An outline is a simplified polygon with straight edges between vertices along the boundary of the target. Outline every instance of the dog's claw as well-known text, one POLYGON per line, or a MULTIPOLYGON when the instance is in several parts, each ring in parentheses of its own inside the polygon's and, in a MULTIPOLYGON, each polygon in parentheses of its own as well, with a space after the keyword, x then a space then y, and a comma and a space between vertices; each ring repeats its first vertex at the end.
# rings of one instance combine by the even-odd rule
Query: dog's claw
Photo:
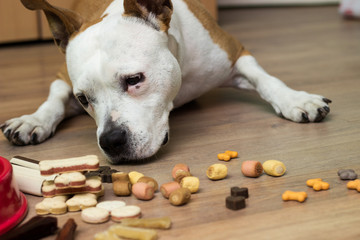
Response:
POLYGON ((327 98, 323 98, 322 100, 326 103, 328 104, 333 102, 331 101, 333 100, 331 100, 327 98))
POLYGON ((330 108, 328 106, 324 106, 323 108, 328 114, 330 112, 330 108))
POLYGON ((300 122, 305 123, 311 122, 310 121, 307 114, 304 112, 302 114, 302 121, 300 122))
POLYGON ((31 143, 33 145, 35 145, 39 143, 38 141, 38 137, 36 133, 33 133, 31 136, 30 144, 31 143))

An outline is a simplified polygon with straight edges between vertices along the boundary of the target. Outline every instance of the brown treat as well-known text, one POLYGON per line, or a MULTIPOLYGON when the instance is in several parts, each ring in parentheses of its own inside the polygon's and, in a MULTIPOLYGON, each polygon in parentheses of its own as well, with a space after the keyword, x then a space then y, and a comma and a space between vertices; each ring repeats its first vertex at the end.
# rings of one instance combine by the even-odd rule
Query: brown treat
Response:
POLYGON ((178 164, 176 164, 172 170, 172 175, 173 179, 176 179, 176 173, 179 171, 183 171, 190 172, 190 170, 188 166, 188 165, 180 163, 178 164))
POLYGON ((342 169, 338 171, 338 176, 339 176, 341 180, 352 180, 357 179, 358 176, 353 169, 342 169))
POLYGON ((248 188, 243 187, 243 188, 236 187, 232 187, 231 190, 231 196, 237 197, 235 196, 241 196, 247 198, 248 198, 249 194, 248 196, 248 188))
POLYGON ((145 176, 138 179, 140 180, 136 181, 139 182, 137 183, 142 182, 146 183, 152 187, 153 187, 155 192, 158 191, 158 184, 156 180, 150 177, 145 176))
POLYGON ((244 208, 245 208, 245 198, 241 196, 228 196, 226 199, 226 207, 229 209, 234 210, 238 210, 244 208))
POLYGON ((117 173, 113 173, 111 174, 112 180, 112 182, 119 181, 130 181, 128 173, 124 172, 115 172, 117 173))
POLYGON ((180 184, 177 182, 167 182, 169 183, 162 184, 160 188, 160 190, 162 194, 165 198, 169 198, 170 193, 177 189, 181 188, 180 184))
POLYGON ((178 206, 183 205, 189 202, 191 197, 191 193, 189 189, 187 188, 179 188, 171 193, 169 197, 169 200, 172 205, 178 206))
POLYGON ((57 223, 57 218, 48 216, 48 217, 35 216, 25 223, 19 227, 15 228, 4 235, 1 236, 1 240, 36 240, 50 235, 55 234, 58 228, 57 223))
POLYGON ((74 220, 75 219, 71 218, 69 219, 68 219, 66 223, 65 223, 63 227, 58 234, 56 240, 73 240, 75 237, 75 233, 77 225, 74 220))
POLYGON ((176 175, 175 180, 175 181, 180 183, 184 177, 192 176, 191 175, 191 173, 187 171, 182 170, 178 170, 175 175, 176 175))
POLYGON ((126 181, 116 180, 118 181, 113 181, 112 185, 113 187, 113 191, 115 195, 120 196, 129 196, 131 193, 131 189, 132 187, 130 181, 126 181))
POLYGON ((98 176, 100 177, 102 182, 105 183, 112 183, 112 173, 118 172, 117 170, 113 169, 112 169, 108 166, 100 166, 98 170, 85 173, 86 178, 87 177, 98 176))

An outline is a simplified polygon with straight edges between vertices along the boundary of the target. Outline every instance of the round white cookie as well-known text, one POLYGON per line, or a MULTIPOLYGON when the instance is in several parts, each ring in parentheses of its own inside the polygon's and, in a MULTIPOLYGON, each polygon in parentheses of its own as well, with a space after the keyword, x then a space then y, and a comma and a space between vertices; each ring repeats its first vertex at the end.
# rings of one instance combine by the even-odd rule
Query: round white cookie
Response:
POLYGON ((127 205, 129 206, 124 206, 119 208, 113 209, 111 213, 111 219, 116 222, 121 222, 122 219, 127 218, 137 218, 141 216, 141 211, 140 207, 133 205, 127 205))
POLYGON ((110 216, 109 211, 103 208, 93 207, 92 207, 84 209, 81 213, 81 217, 84 222, 91 223, 102 223, 108 221, 108 220, 110 216))
POLYGON ((117 200, 113 200, 115 201, 104 201, 97 204, 96 207, 102 208, 108 210, 109 214, 110 213, 115 209, 123 207, 127 204, 123 201, 117 200))

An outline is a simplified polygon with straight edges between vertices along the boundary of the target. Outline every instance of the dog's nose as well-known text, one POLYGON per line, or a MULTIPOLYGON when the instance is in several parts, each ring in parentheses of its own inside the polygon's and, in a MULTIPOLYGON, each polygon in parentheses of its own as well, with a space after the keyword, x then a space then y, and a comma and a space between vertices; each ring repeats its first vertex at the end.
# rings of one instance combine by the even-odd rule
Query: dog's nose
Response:
POLYGON ((126 151, 128 140, 128 134, 126 129, 118 128, 119 129, 115 129, 102 133, 102 134, 99 139, 99 144, 102 149, 108 154, 114 156, 121 154, 122 154, 126 151))

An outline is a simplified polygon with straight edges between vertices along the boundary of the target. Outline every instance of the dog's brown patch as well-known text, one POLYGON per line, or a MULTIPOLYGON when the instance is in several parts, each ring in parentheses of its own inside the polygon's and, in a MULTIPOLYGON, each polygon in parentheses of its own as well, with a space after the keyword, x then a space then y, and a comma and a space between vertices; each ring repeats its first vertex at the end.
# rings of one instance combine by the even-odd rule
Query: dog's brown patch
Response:
POLYGON ((209 33, 214 43, 218 44, 228 55, 229 59, 233 66, 237 60, 241 56, 246 55, 250 55, 250 52, 246 50, 242 44, 236 39, 219 27, 219 26, 210 14, 204 7, 199 0, 184 0, 190 10, 201 23, 204 27, 209 33))

